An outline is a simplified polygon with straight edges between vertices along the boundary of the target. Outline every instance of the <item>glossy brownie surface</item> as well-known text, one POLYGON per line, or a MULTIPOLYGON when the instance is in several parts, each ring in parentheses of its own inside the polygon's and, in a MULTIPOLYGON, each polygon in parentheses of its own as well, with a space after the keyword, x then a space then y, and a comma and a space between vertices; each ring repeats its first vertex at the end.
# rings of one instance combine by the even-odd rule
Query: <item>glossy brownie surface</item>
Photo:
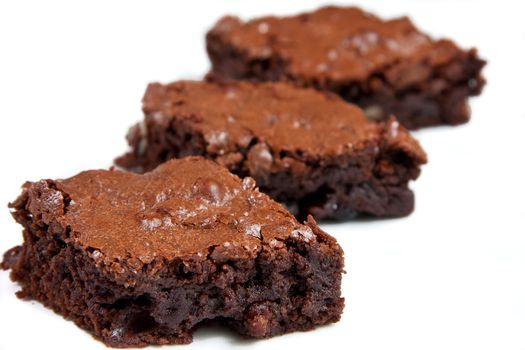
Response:
POLYGON ((143 175, 118 171, 97 170, 84 172, 72 178, 55 182, 56 191, 43 199, 51 211, 63 209, 62 193, 66 193, 69 201, 65 215, 60 218, 60 223, 70 228, 76 243, 99 251, 98 257, 106 261, 123 260, 130 256, 134 264, 148 264, 157 258, 170 260, 176 257, 198 254, 204 256, 210 248, 230 242, 228 250, 236 256, 242 255, 251 256, 262 242, 268 243, 271 239, 283 239, 294 229, 306 229, 280 205, 255 189, 255 180, 246 177, 242 182, 235 176, 211 162, 196 158, 181 160, 175 161, 143 175))

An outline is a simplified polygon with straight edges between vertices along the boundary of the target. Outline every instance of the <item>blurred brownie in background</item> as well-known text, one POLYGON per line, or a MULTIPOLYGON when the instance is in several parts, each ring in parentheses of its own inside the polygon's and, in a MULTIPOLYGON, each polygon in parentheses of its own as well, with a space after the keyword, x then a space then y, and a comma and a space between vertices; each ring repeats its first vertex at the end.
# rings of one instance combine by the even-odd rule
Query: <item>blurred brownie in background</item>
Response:
POLYGON ((222 18, 208 33, 206 39, 207 49, 212 65, 208 78, 217 80, 244 79, 263 81, 287 81, 299 86, 308 86, 335 92, 345 99, 362 107, 370 120, 384 120, 393 113, 404 126, 411 129, 442 124, 456 125, 467 122, 470 115, 467 97, 479 95, 486 80, 480 74, 485 62, 477 56, 476 49, 462 49, 449 39, 435 40, 418 30, 408 18, 404 17, 388 20, 384 20, 354 7, 325 7, 315 11, 290 17, 264 17, 245 22, 230 16, 222 18))

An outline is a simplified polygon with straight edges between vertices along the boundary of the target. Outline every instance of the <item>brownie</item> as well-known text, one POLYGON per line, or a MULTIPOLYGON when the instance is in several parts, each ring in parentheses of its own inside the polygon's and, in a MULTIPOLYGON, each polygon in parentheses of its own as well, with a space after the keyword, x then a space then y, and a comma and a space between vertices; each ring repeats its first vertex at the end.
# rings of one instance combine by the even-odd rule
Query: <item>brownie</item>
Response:
POLYGON ((258 190, 254 180, 248 177, 242 180, 215 163, 198 157, 169 161, 151 172, 142 175, 114 170, 87 171, 65 180, 44 180, 26 183, 18 199, 10 205, 14 217, 23 227, 24 244, 5 253, 2 268, 12 270, 11 278, 23 286, 17 296, 40 301, 108 345, 119 347, 191 343, 193 330, 204 321, 216 319, 248 337, 263 338, 294 331, 303 331, 339 320, 344 304, 340 288, 344 254, 335 239, 320 230, 311 217, 302 225, 283 207, 258 190))
POLYGON ((190 81, 180 81, 165 85, 154 83, 148 87, 143 102, 145 120, 131 128, 127 138, 132 150, 115 162, 120 166, 139 172, 150 170, 171 158, 197 154, 214 160, 241 177, 249 176, 254 177, 261 190, 282 203, 301 220, 312 214, 316 219, 349 218, 359 214, 378 216, 401 216, 409 214, 414 209, 414 195, 408 187, 409 181, 418 177, 420 165, 426 161, 425 154, 418 144, 394 118, 382 123, 369 122, 360 108, 345 102, 336 95, 311 89, 298 88, 285 83, 256 83, 241 81, 218 83, 190 81))
POLYGON ((207 34, 206 39, 208 53, 212 63, 212 68, 208 76, 211 80, 246 79, 262 81, 286 81, 301 86, 307 86, 331 91, 362 107, 371 120, 384 120, 393 113, 404 126, 411 129, 442 124, 456 125, 467 122, 470 115, 467 97, 479 95, 485 82, 480 72, 485 62, 479 58, 475 49, 462 50, 452 41, 445 39, 435 40, 420 32, 407 17, 384 20, 354 7, 325 7, 312 12, 289 17, 264 17, 245 22, 230 16, 223 17, 207 34))

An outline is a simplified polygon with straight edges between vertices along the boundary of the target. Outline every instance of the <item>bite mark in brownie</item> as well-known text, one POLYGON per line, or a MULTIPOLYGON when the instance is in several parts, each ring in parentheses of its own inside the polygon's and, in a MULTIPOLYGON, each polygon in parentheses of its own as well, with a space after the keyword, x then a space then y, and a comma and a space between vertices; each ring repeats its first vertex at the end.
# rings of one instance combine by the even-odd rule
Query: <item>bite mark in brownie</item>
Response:
POLYGON ((407 17, 384 20, 354 7, 325 7, 312 12, 289 17, 264 17, 245 22, 235 17, 225 16, 208 32, 206 39, 207 49, 213 67, 207 77, 212 80, 245 79, 261 81, 285 81, 301 86, 307 86, 335 92, 345 99, 362 106, 371 120, 384 120, 393 113, 404 126, 411 129, 442 124, 456 125, 467 122, 470 115, 467 98, 480 94, 485 81, 480 72, 486 62, 479 58, 475 49, 464 50, 448 39, 435 40, 419 31, 407 17))
POLYGON ((426 154, 394 117, 380 124, 368 121, 361 109, 342 100, 336 95, 311 89, 302 89, 283 83, 255 83, 236 81, 221 83, 179 81, 168 85, 152 84, 148 87, 143 102, 145 120, 132 128, 127 137, 132 150, 115 161, 118 165, 138 172, 149 171, 168 159, 190 155, 200 155, 216 161, 241 177, 250 176, 255 178, 261 190, 284 204, 302 220, 310 214, 317 219, 347 219, 357 215, 390 216, 408 215, 414 209, 414 196, 407 183, 418 177, 421 164, 426 163, 426 154))
POLYGON ((119 347, 191 343, 194 328, 206 320, 219 319, 247 337, 264 338, 288 332, 310 330, 316 326, 338 321, 344 306, 340 288, 344 254, 335 239, 320 230, 312 218, 302 225, 281 206, 256 189, 254 179, 240 179, 215 163, 194 156, 180 160, 173 160, 144 175, 115 171, 98 170, 84 172, 65 180, 44 180, 25 184, 19 198, 10 205, 14 217, 23 227, 24 244, 5 252, 2 268, 11 270, 11 278, 22 286, 19 297, 38 300, 110 346, 119 347))

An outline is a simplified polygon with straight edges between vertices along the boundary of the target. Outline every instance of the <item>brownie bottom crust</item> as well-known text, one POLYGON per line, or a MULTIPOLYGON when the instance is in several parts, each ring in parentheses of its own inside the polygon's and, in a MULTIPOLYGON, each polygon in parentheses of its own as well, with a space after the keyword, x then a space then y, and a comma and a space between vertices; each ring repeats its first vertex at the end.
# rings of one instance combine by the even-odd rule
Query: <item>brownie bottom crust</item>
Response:
POLYGON ((263 338, 294 331, 307 331, 317 326, 339 321, 345 302, 340 296, 341 274, 343 266, 342 252, 333 239, 318 229, 314 223, 308 223, 317 240, 308 242, 308 235, 294 235, 283 241, 275 240, 262 246, 255 260, 241 259, 225 260, 221 253, 222 246, 211 247, 205 259, 197 261, 177 259, 152 266, 145 266, 133 276, 133 283, 123 282, 102 271, 96 263, 97 250, 78 249, 69 242, 70 230, 56 222, 45 224, 35 215, 27 210, 27 198, 21 197, 12 205, 15 209, 14 216, 24 227, 24 243, 6 252, 1 267, 11 270, 11 278, 23 287, 16 295, 20 298, 37 300, 90 333, 96 338, 113 347, 141 347, 149 345, 184 344, 192 342, 192 333, 201 323, 213 320, 224 323, 242 335, 255 338, 263 338))

